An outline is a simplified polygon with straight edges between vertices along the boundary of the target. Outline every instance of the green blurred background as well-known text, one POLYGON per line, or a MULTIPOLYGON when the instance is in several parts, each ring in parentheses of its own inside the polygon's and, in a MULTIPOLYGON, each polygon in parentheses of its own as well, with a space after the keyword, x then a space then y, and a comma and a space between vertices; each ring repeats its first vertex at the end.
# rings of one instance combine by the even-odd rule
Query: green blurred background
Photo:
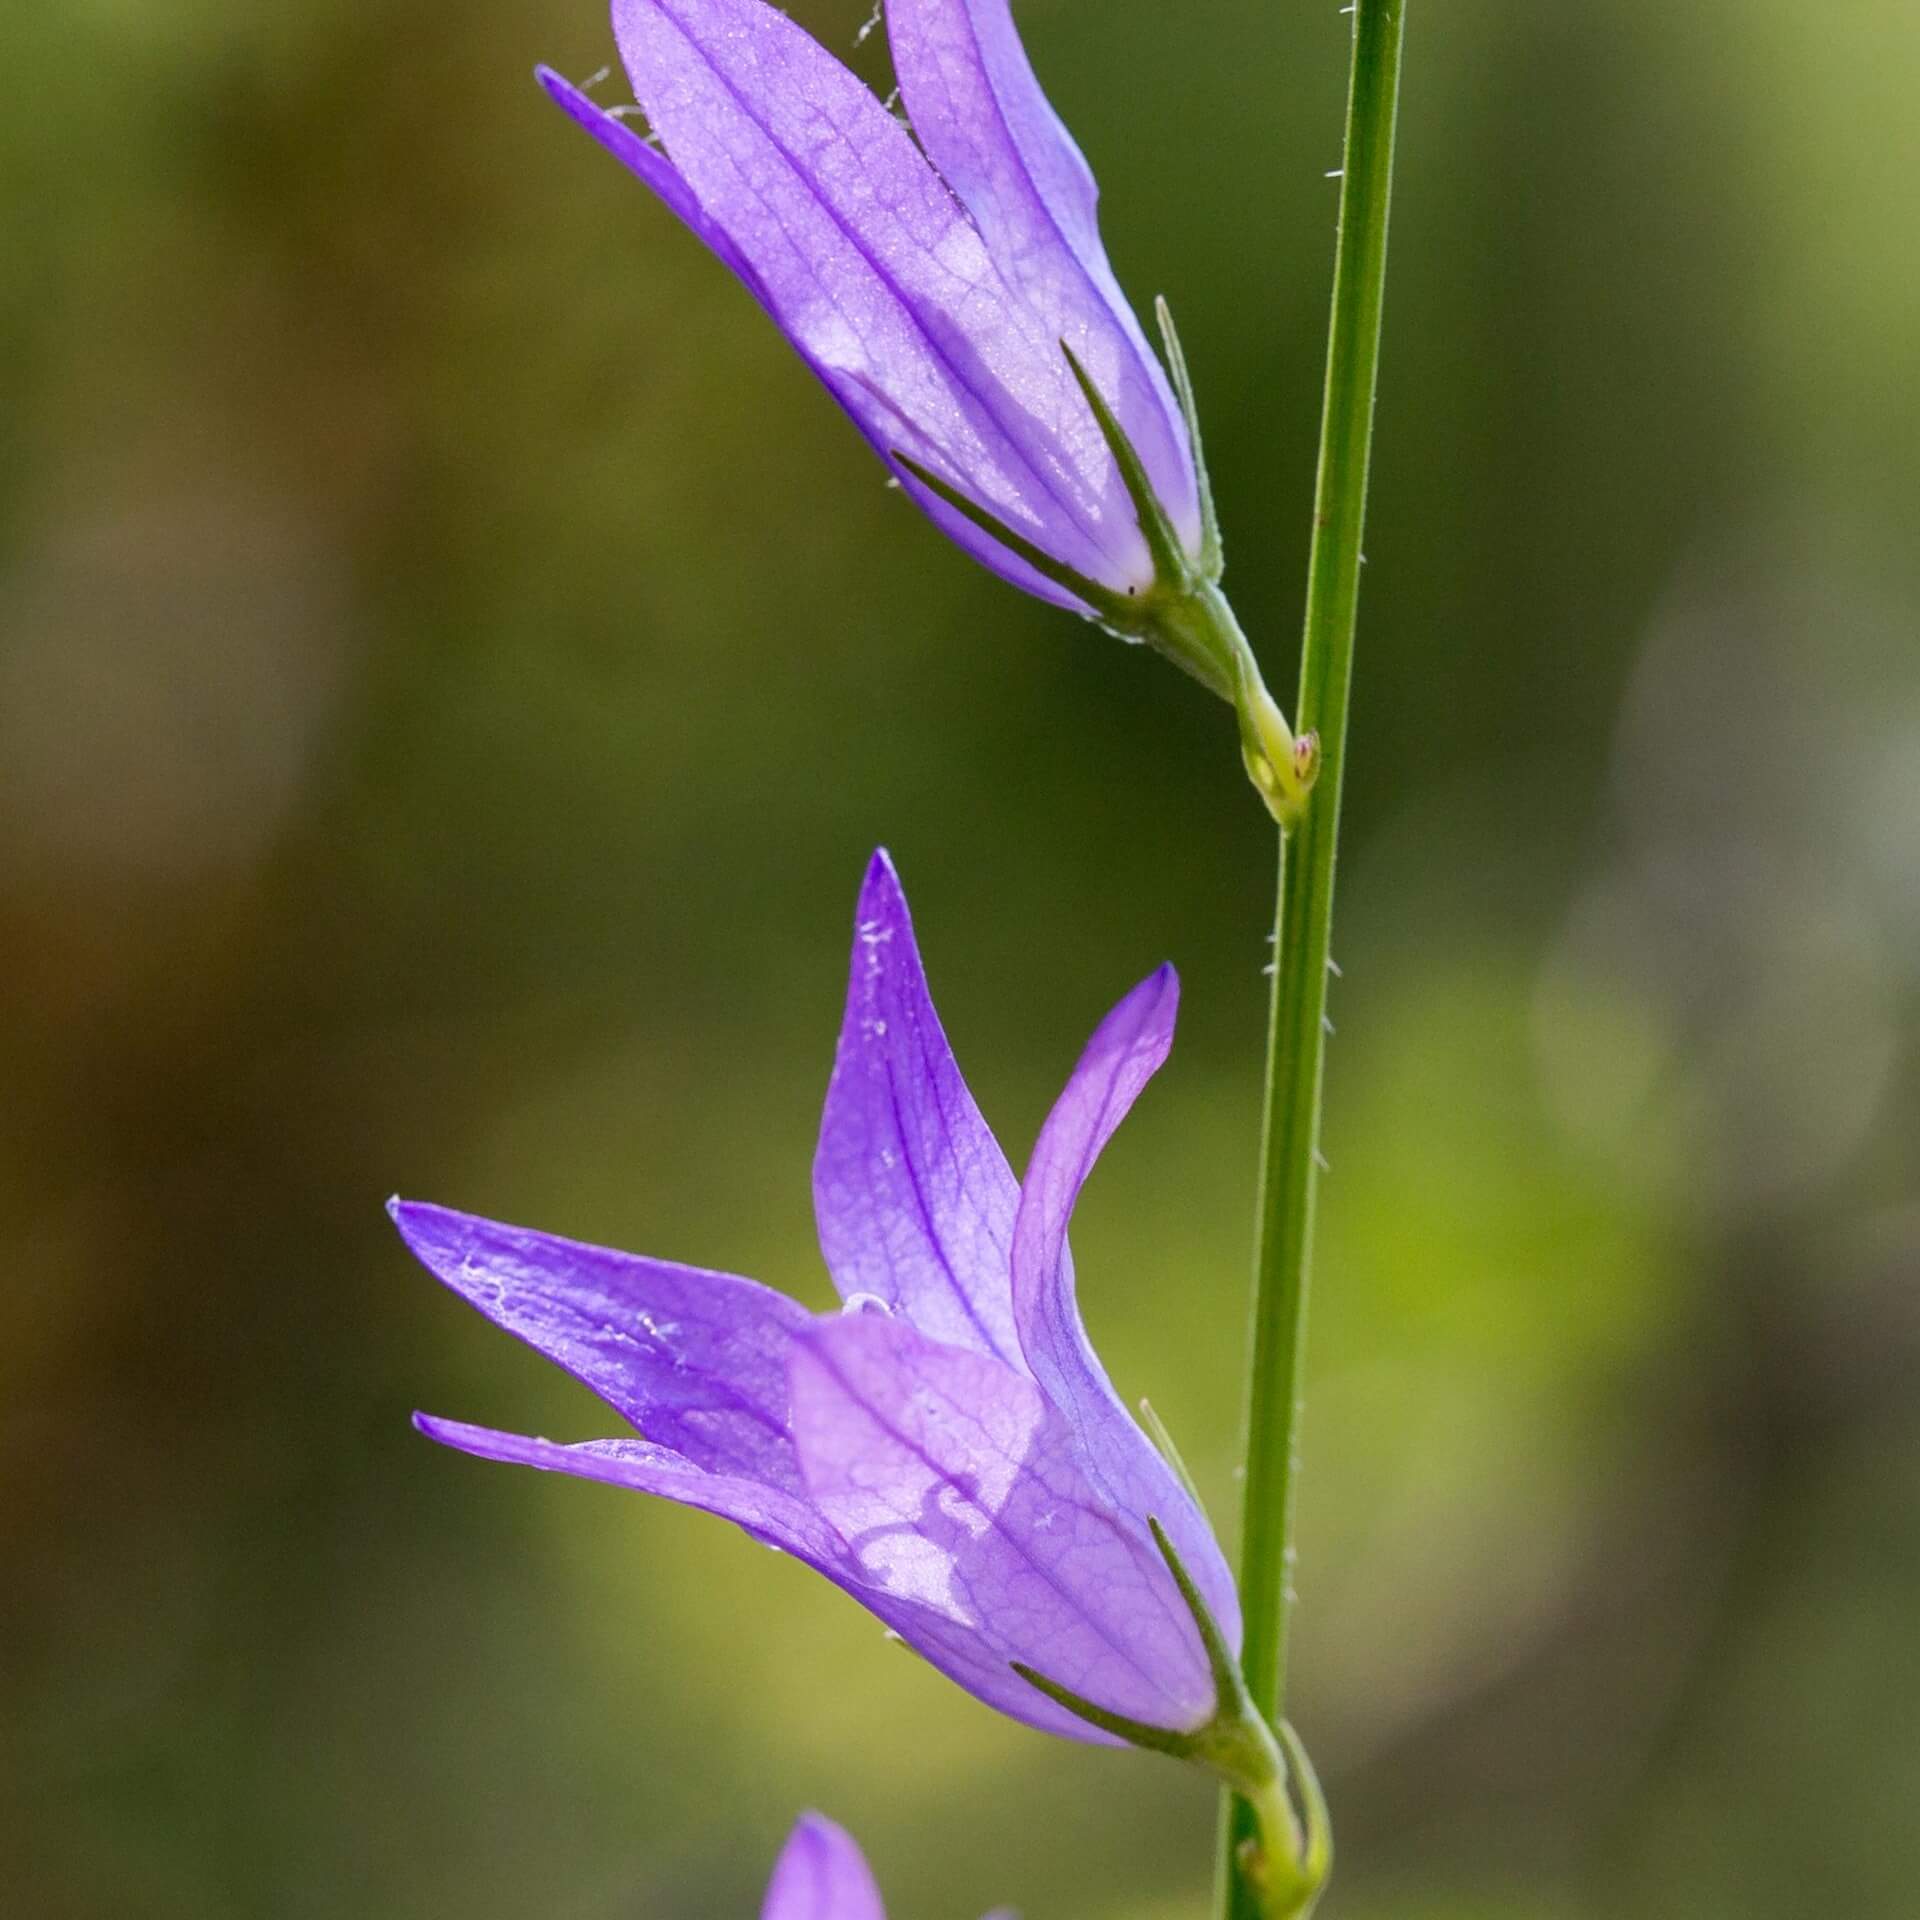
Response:
MULTIPOLYGON (((863 1836, 900 1920, 965 1920, 1004 1900, 1038 1920, 1199 1920, 1211 1795, 1158 1761, 1044 1742, 953 1693, 828 1587, 696 1515, 438 1452, 408 1430, 413 1407, 573 1437, 608 1428, 584 1394, 438 1290, 390 1235, 390 1190, 759 1276, 825 1305, 807 1179, 862 861, 883 840, 902 864, 951 1034, 1016 1163, 1098 1013, 1162 957, 1185 975, 1181 1045, 1091 1188, 1076 1231, 1087 1311, 1122 1391, 1155 1398, 1223 1517, 1231 1510, 1270 845, 1222 710, 1162 665, 1003 589, 913 516, 738 287, 534 91, 536 57, 583 76, 611 56, 598 5, 79 1, 11 12, 0 155, 0 1889, 22 1920, 749 1915, 791 1814, 816 1803, 863 1836)), ((1323 1247, 1314 1324, 1295 1709, 1334 1793, 1344 1858, 1327 1920, 1556 1920, 1920 1912, 1920 1179, 1920 653, 1919 19, 1908 0, 1597 0, 1578 9, 1439 0, 1413 9, 1338 959, 1323 1247)), ((1286 686, 1302 584, 1346 40, 1334 0, 1024 0, 1033 57, 1102 176, 1110 250, 1135 297, 1170 294, 1199 380, 1240 612, 1286 686)), ((808 0, 797 12, 849 58, 867 0, 808 0)))

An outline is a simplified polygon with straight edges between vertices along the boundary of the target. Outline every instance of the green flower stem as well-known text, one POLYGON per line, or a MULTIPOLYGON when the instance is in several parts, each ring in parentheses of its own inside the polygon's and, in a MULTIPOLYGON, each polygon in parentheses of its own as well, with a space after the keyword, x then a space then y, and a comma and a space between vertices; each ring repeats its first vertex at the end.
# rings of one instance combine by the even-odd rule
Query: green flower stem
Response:
MULTIPOLYGON (((1258 1217, 1242 1528, 1243 1668, 1254 1702, 1277 1725, 1284 1703, 1302 1359, 1319 1154, 1333 889, 1379 346, 1405 0, 1356 0, 1343 179, 1297 724, 1302 739, 1318 734, 1320 772, 1294 827, 1282 833, 1258 1217)), ((1262 1895, 1246 1865, 1260 1825, 1257 1809, 1229 1795, 1215 1907, 1222 1920, 1258 1920, 1262 1895)))

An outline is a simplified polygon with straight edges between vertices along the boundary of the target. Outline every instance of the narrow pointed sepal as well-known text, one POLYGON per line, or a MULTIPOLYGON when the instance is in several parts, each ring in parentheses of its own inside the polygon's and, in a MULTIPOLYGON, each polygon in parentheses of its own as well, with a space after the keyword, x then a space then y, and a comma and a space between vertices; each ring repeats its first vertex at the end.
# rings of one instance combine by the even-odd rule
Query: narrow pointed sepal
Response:
POLYGON ((1245 1684, 1236 1658, 1204 1598, 1158 1517, 1150 1514, 1147 1526, 1192 1617, 1207 1657, 1216 1690, 1217 1715, 1222 1715, 1245 1699, 1245 1684))
POLYGON ((1019 1678, 1078 1719, 1129 1744, 1186 1759, 1193 1758, 1196 1736, 1171 1729, 1162 1728, 1114 1713, 1059 1684, 1026 1663, 1018 1660, 1008 1663, 1019 1678))
POLYGON ((1196 401, 1189 370, 1168 302, 1163 296, 1157 296, 1155 311, 1171 377, 1184 419, 1195 476, 1202 522, 1201 575, 1210 583, 1218 581, 1223 569, 1223 545, 1203 448, 1196 401))
POLYGON ((891 459, 912 479, 1054 585, 1076 596, 1104 623, 1125 633, 1134 631, 1133 601, 1058 560, 921 462, 896 447, 889 450, 891 459))
POLYGON ((1144 463, 1117 415, 1072 348, 1062 339, 1060 348, 1093 414, 1124 483, 1155 566, 1157 585, 1165 591, 1179 592, 1194 583, 1194 564, 1183 548, 1144 463))

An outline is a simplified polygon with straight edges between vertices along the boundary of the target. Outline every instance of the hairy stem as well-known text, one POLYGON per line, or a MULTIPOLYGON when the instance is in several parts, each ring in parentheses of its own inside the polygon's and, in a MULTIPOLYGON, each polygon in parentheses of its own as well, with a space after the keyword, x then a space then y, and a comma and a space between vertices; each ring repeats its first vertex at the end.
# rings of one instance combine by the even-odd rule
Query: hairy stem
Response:
MULTIPOLYGON (((1394 138, 1405 0, 1356 0, 1343 175, 1297 726, 1319 736, 1320 774, 1298 821, 1281 839, 1258 1214, 1242 1519, 1243 1666, 1252 1698, 1272 1722, 1280 1720, 1285 1692, 1302 1366, 1319 1154, 1334 879, 1379 349, 1394 138)), ((1253 1809, 1230 1794, 1225 1807, 1217 1905, 1222 1920, 1259 1920, 1260 1893, 1242 1863, 1258 1825, 1253 1809)))

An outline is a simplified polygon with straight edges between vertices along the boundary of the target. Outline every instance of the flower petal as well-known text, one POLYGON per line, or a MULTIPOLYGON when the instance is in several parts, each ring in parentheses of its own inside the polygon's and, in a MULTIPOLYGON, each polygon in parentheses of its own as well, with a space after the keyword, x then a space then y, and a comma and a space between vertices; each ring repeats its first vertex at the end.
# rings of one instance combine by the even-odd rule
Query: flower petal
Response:
POLYGON ((1126 996, 1100 1024, 1043 1127, 1022 1186, 1013 1250, 1015 1312, 1027 1364, 1074 1434, 1083 1469, 1111 1503, 1123 1511, 1160 1518, 1231 1647, 1240 1645, 1240 1615, 1235 1585, 1206 1518, 1119 1400, 1086 1334, 1077 1303, 1067 1228, 1082 1185, 1107 1142, 1171 1048, 1179 985, 1172 967, 1163 966, 1126 996))
POLYGON ((1097 1743, 1118 1744, 1055 1705, 1012 1672, 1001 1648, 946 1612, 871 1585, 840 1535, 807 1501, 743 1478, 703 1473, 670 1450, 626 1438, 565 1444, 416 1413, 414 1427, 436 1442, 480 1458, 556 1472, 662 1498, 732 1521, 759 1543, 779 1549, 828 1578, 928 1660, 933 1667, 988 1704, 1042 1730, 1097 1743))
POLYGON ((1053 1704, 1010 1670, 1001 1648, 946 1612, 871 1585, 838 1532, 806 1500, 745 1478, 701 1472, 682 1456, 642 1441, 615 1439, 566 1444, 416 1413, 414 1427, 436 1442, 480 1458, 569 1475, 664 1499, 732 1521, 761 1544, 779 1549, 826 1577, 924 1656, 933 1667, 988 1704, 1044 1731, 1099 1743, 1117 1744, 1053 1704))
POLYGON ((885 1920, 878 1888, 858 1846, 843 1828, 817 1814, 807 1813, 796 1824, 774 1870, 763 1905, 761 1920, 885 1920))
POLYGON ((1097 225, 1097 185, 1086 160, 1040 88, 1005 0, 887 0, 886 20, 895 71, 914 131, 936 169, 970 212, 1002 274, 1079 357, 1139 451, 1165 508, 1189 552, 1198 553, 1201 532, 1199 495, 1186 428, 1170 385, 1110 267, 1097 225))
MULTIPOLYGON (((684 180, 668 160, 621 119, 601 107, 551 69, 536 68, 536 77, 552 99, 594 138, 647 184, 743 283, 756 300, 779 323, 779 316, 757 273, 724 232, 708 218, 684 180)), ((1070 609, 1085 611, 1079 599, 1046 580, 896 465, 895 473, 902 487, 947 536, 1021 590, 1070 609)), ((859 431, 890 466, 901 435, 893 429, 891 413, 878 418, 873 407, 858 408, 851 404, 845 382, 815 359, 802 342, 790 335, 791 344, 859 431)))
POLYGON ((561 1473, 653 1495, 730 1520, 760 1542, 780 1549, 833 1578, 842 1578, 848 1567, 843 1542, 804 1499, 742 1477, 704 1472, 673 1450, 630 1438, 561 1443, 416 1413, 413 1424, 422 1434, 442 1444, 482 1458, 561 1473))
POLYGON ((965 1084, 931 1001, 904 894, 889 857, 875 853, 861 890, 845 1012, 814 1165, 815 1206, 823 1255, 842 1297, 875 1296, 930 1337, 1023 1365, 1013 1321, 1009 1257, 1019 1191, 1012 1172, 965 1084))
POLYGON ((1028 1376, 987 1355, 937 1343, 882 1312, 869 1310, 818 1323, 795 1343, 790 1366, 795 1440, 812 1503, 843 1538, 876 1612, 897 1600, 916 1610, 894 1624, 938 1666, 964 1644, 970 1667, 1005 1673, 992 1692, 965 1680, 997 1706, 1053 1730, 1087 1736, 1093 1729, 1043 1714, 1004 1663, 1020 1660, 1111 1712, 1182 1731, 1200 1725, 1213 1712, 1214 1692, 1204 1648, 1140 1515, 1115 1510, 1081 1470, 1076 1440, 1028 1376), (927 1615, 945 1623, 945 1632, 923 1636, 919 1623, 927 1615))
POLYGON ((797 1493, 801 1481, 787 1429, 787 1354, 793 1338, 811 1319, 800 1305, 750 1280, 601 1248, 420 1203, 394 1200, 389 1209, 409 1247, 437 1278, 492 1320, 574 1374, 632 1424, 703 1471, 738 1474, 797 1493))
POLYGON ((765 297, 750 264, 721 229, 707 218, 698 200, 669 160, 614 113, 607 111, 553 69, 536 67, 536 80, 554 102, 603 147, 644 182, 764 303, 765 297))
MULTIPOLYGON (((1151 583, 1152 565, 1116 468, 1045 321, 1001 279, 978 232, 907 134, 858 79, 764 0, 614 0, 614 30, 638 98, 705 212, 752 265, 774 317, 874 437, 913 455, 1077 571, 1122 590, 1151 583)), ((995 544, 976 532, 968 547, 1007 572, 984 548, 995 544)))

